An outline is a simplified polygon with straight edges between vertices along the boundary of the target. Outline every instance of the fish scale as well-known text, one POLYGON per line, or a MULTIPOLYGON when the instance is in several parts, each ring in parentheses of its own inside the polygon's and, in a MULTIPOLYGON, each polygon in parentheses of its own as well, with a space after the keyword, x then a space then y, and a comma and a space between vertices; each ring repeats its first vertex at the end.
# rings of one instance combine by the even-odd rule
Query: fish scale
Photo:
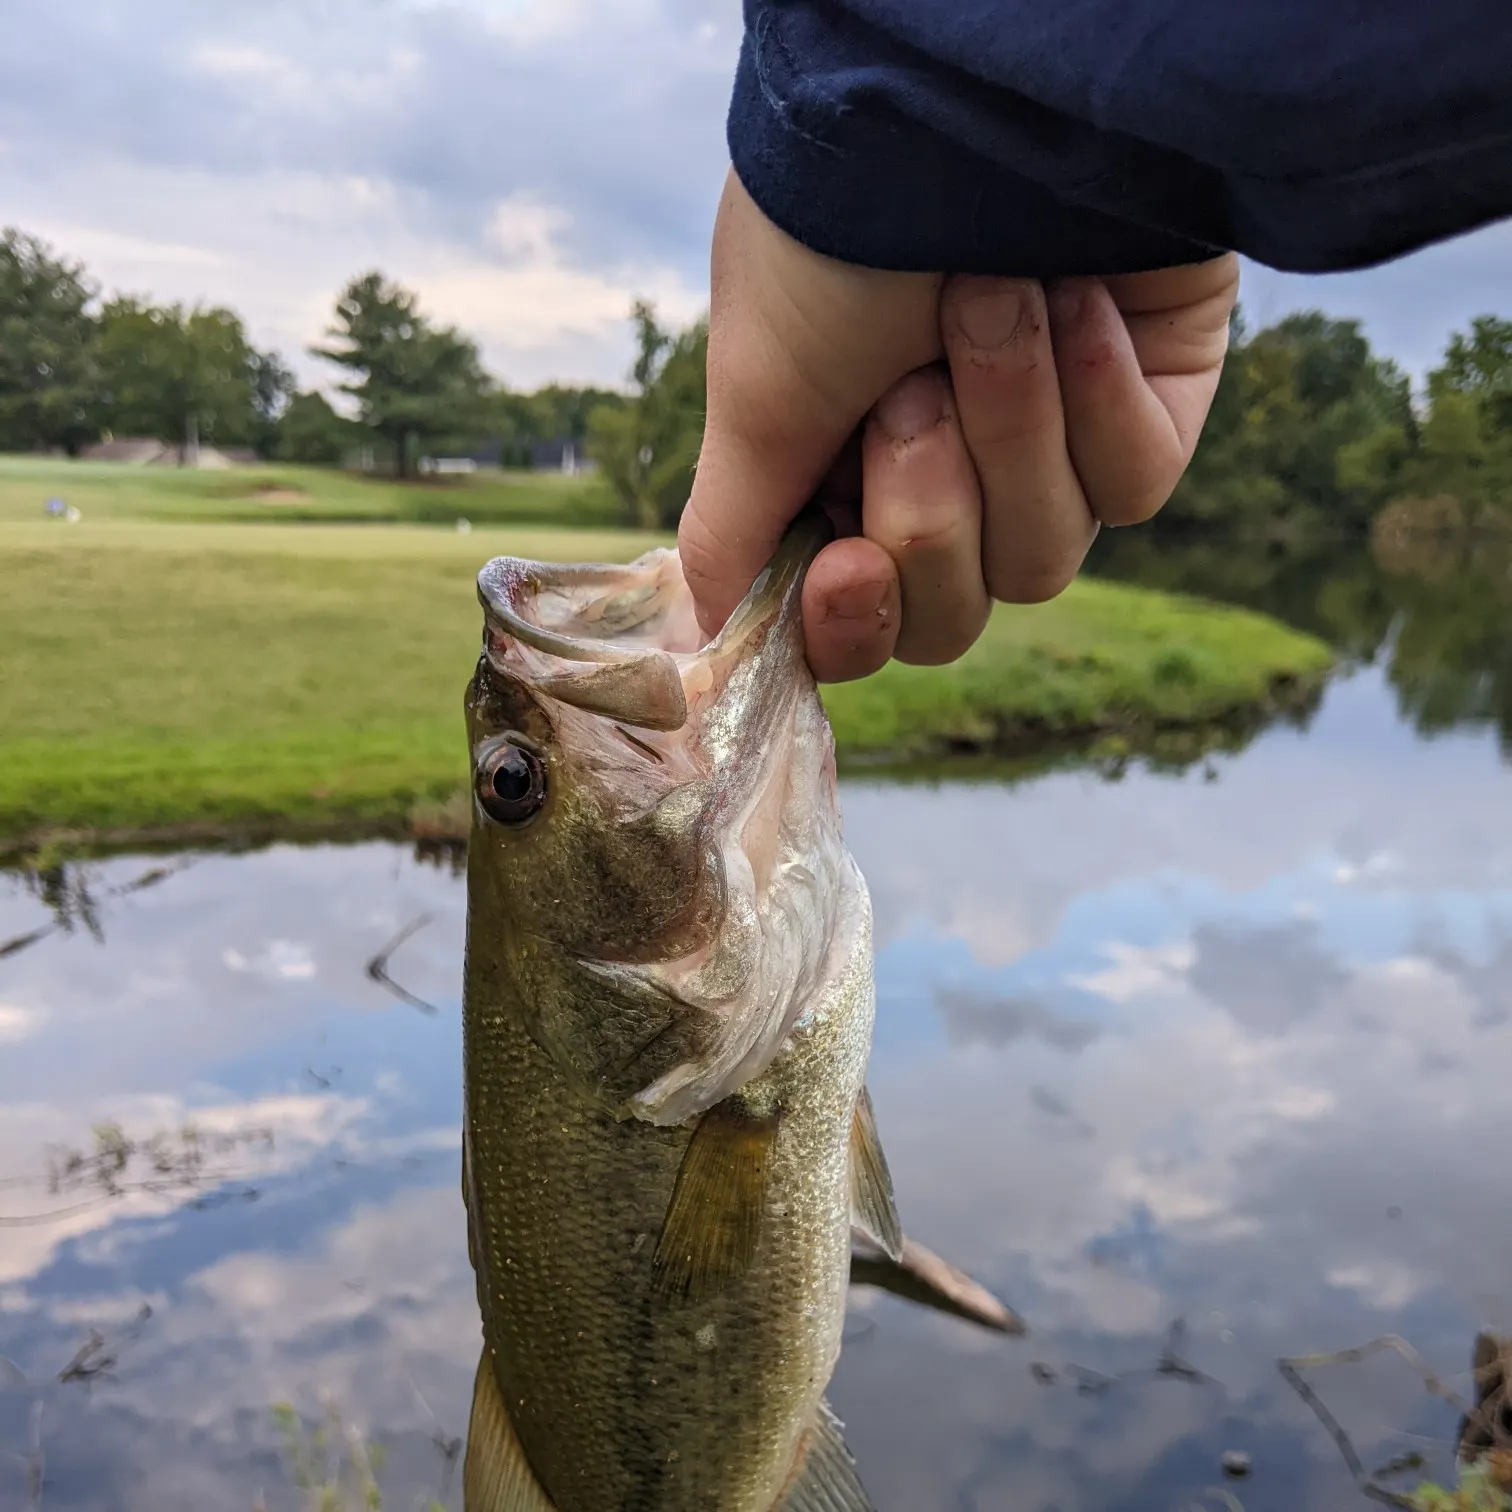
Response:
POLYGON ((582 1096, 509 1012, 507 989, 470 941, 465 1054, 468 1086, 467 1131, 486 1349, 526 1455, 558 1512, 770 1511, 778 1502, 839 1351, 850 1243, 849 1133, 852 1109, 863 1078, 873 1022, 868 953, 815 1011, 753 1090, 773 1094, 784 1106, 760 1247, 748 1273, 718 1297, 673 1309, 656 1301, 652 1271, 653 1251, 692 1132, 615 1119, 582 1096))

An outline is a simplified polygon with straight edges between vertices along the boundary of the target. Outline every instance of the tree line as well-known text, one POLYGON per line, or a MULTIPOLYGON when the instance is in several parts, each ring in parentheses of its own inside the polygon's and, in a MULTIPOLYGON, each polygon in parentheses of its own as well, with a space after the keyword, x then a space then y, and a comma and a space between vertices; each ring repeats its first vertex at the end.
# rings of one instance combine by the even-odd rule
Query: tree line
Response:
POLYGON ((1512 530, 1512 320, 1489 314, 1474 318, 1467 332, 1454 332, 1420 394, 1397 364, 1374 353, 1358 321, 1332 319, 1319 312, 1297 313, 1251 335, 1236 310, 1230 353, 1196 457, 1160 519, 1165 527, 1222 526, 1284 539, 1318 532, 1393 529, 1512 530))
MULTIPOLYGON (((250 447, 270 458, 331 465, 364 446, 405 475, 422 450, 473 449, 486 439, 502 465, 520 465, 542 440, 570 439, 598 464, 631 524, 674 526, 688 494, 704 426, 707 323, 669 331, 643 300, 632 308, 636 355, 625 391, 554 386, 519 394, 488 374, 472 339, 423 315, 414 293, 372 271, 353 279, 338 297, 324 342, 310 351, 334 366, 355 417, 345 418, 316 390, 300 392, 279 354, 256 350, 236 312, 218 307, 161 306, 120 294, 104 301, 84 268, 21 231, 0 232, 0 450, 77 449, 107 432, 250 447)), ((1487 313, 1452 335, 1420 393, 1396 363, 1375 353, 1359 322, 1300 312, 1253 333, 1236 310, 1230 354, 1194 461, 1159 521, 1163 531, 1217 526, 1286 539, 1323 531, 1512 530, 1512 320, 1487 313)))
POLYGON ((151 438, 191 450, 198 444, 249 448, 265 458, 334 466, 359 448, 374 450, 403 477, 411 471, 422 448, 446 449, 491 443, 502 465, 527 464, 534 446, 561 438, 586 446, 592 412, 622 406, 625 397, 613 390, 550 385, 531 393, 514 392, 485 372, 475 343, 455 328, 437 324, 421 314, 415 294, 373 272, 354 278, 338 296, 324 343, 310 349, 343 375, 336 387, 353 399, 354 418, 344 416, 316 389, 301 391, 281 354, 256 348, 237 312, 220 306, 163 305, 132 295, 104 296, 84 266, 22 230, 0 230, 0 451, 60 450, 72 456, 107 435, 151 438))

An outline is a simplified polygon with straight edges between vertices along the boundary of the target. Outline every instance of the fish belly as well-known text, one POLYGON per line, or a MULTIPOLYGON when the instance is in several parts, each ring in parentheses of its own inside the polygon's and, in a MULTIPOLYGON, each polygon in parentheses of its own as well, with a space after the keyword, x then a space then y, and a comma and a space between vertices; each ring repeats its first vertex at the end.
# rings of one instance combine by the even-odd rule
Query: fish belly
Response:
POLYGON ((652 1262, 692 1128, 663 1129, 613 1116, 562 1073, 506 1004, 467 1004, 467 1125, 473 1243, 487 1355, 506 1411, 542 1489, 561 1512, 770 1512, 781 1497, 837 1359, 845 1307, 851 1218, 849 1136, 872 1031, 869 957, 796 1030, 782 1053, 750 1088, 781 1109, 757 1247, 750 1267, 716 1294, 688 1302, 659 1296, 652 1262))

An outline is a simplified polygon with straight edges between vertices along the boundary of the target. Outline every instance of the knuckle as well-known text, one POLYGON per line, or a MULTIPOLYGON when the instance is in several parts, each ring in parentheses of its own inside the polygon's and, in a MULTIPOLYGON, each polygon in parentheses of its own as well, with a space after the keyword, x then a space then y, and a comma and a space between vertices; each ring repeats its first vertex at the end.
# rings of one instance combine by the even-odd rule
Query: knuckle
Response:
POLYGON ((1058 416, 1048 412, 1048 406, 1033 403, 1015 404, 1001 395, 993 411, 977 420, 971 427, 969 439, 973 455, 990 462, 995 454, 1047 448, 1064 449, 1063 431, 1058 416))
POLYGON ((868 535, 899 563, 928 557, 956 555, 963 543, 977 527, 978 511, 957 503, 923 503, 888 510, 868 535))
POLYGON ((1125 496, 1113 501, 1099 501, 1092 504, 1093 512, 1102 523, 1117 527, 1143 524, 1154 518, 1169 500, 1171 490, 1159 490, 1131 497, 1125 496))
POLYGON ((981 367, 972 362, 953 370, 962 436, 972 456, 981 461, 984 455, 1002 452, 1014 454, 1048 447, 1063 447, 1065 422, 1059 381, 1053 359, 1048 354, 1016 366, 995 362, 981 367))
POLYGON ((684 578, 697 597, 700 588, 717 582, 721 576, 718 567, 721 555, 717 541, 695 498, 684 511, 679 522, 677 548, 684 578))
POLYGON ((960 659, 978 640, 987 622, 988 610, 984 608, 980 615, 951 624, 937 623, 930 625, 927 633, 914 630, 906 620, 894 654, 896 659, 909 665, 924 666, 942 666, 960 659))
POLYGON ((1002 564, 988 571, 987 584, 991 597, 998 602, 1026 605, 1045 603, 1059 596, 1073 581, 1081 565, 1082 554, 1069 555, 1052 562, 1020 561, 1002 564))
MULTIPOLYGON (((1170 499, 1184 470, 1178 463, 1162 458, 1151 460, 1145 468, 1135 466, 1086 482, 1085 490, 1088 506, 1094 516, 1103 523, 1115 526, 1142 524, 1154 517, 1170 499)), ((1090 470, 1084 466, 1082 472, 1085 481, 1090 470)))
POLYGON ((713 621, 722 619, 734 606, 745 586, 732 583, 732 554, 721 542, 717 531, 701 510, 691 503, 684 511, 679 524, 677 543, 678 557, 683 578, 700 619, 713 621))
POLYGON ((1100 330, 1077 337, 1068 343, 1068 349, 1061 359, 1061 366, 1068 381, 1087 389, 1096 389, 1111 379, 1123 380, 1136 366, 1131 351, 1100 330))

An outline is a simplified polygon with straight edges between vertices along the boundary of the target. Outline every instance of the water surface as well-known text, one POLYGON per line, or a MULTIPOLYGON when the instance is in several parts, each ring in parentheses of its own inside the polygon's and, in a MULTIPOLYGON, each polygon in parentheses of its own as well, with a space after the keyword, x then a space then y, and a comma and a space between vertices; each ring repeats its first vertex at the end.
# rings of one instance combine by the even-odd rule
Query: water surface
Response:
MULTIPOLYGON (((879 1018, 871 1084, 908 1229, 991 1285, 1028 1316, 1031 1337, 1009 1341, 875 1293, 857 1292, 833 1396, 880 1512, 1066 1512, 1216 1507, 1224 1451, 1251 1454, 1254 1474, 1229 1488, 1250 1512, 1335 1512, 1360 1502, 1332 1440, 1277 1372, 1276 1358, 1401 1334, 1462 1390, 1477 1327, 1512 1327, 1512 1175, 1501 1155, 1512 1138, 1512 774, 1499 756, 1494 716, 1424 734, 1384 655, 1334 685, 1308 730, 1276 730, 1206 771, 1107 780, 1074 770, 1021 784, 847 785, 846 826, 877 903, 879 1018), (1195 1376, 1152 1370, 1172 1344, 1195 1376)), ((303 1506, 269 1409, 287 1401, 310 1423, 331 1403, 365 1441, 385 1444, 384 1507, 460 1506, 450 1458, 463 1431, 479 1333, 458 1188, 462 881, 402 848, 373 844, 175 858, 123 857, 50 879, 0 878, 0 943, 47 931, 0 960, 0 1508, 24 1507, 40 1460, 47 1512, 178 1512, 303 1506), (365 965, 399 930, 424 917, 388 968, 419 1006, 367 976, 365 965)), ((1457 1418, 1397 1359, 1317 1374, 1318 1389, 1371 1463, 1414 1449, 1444 1475, 1457 1418)))

